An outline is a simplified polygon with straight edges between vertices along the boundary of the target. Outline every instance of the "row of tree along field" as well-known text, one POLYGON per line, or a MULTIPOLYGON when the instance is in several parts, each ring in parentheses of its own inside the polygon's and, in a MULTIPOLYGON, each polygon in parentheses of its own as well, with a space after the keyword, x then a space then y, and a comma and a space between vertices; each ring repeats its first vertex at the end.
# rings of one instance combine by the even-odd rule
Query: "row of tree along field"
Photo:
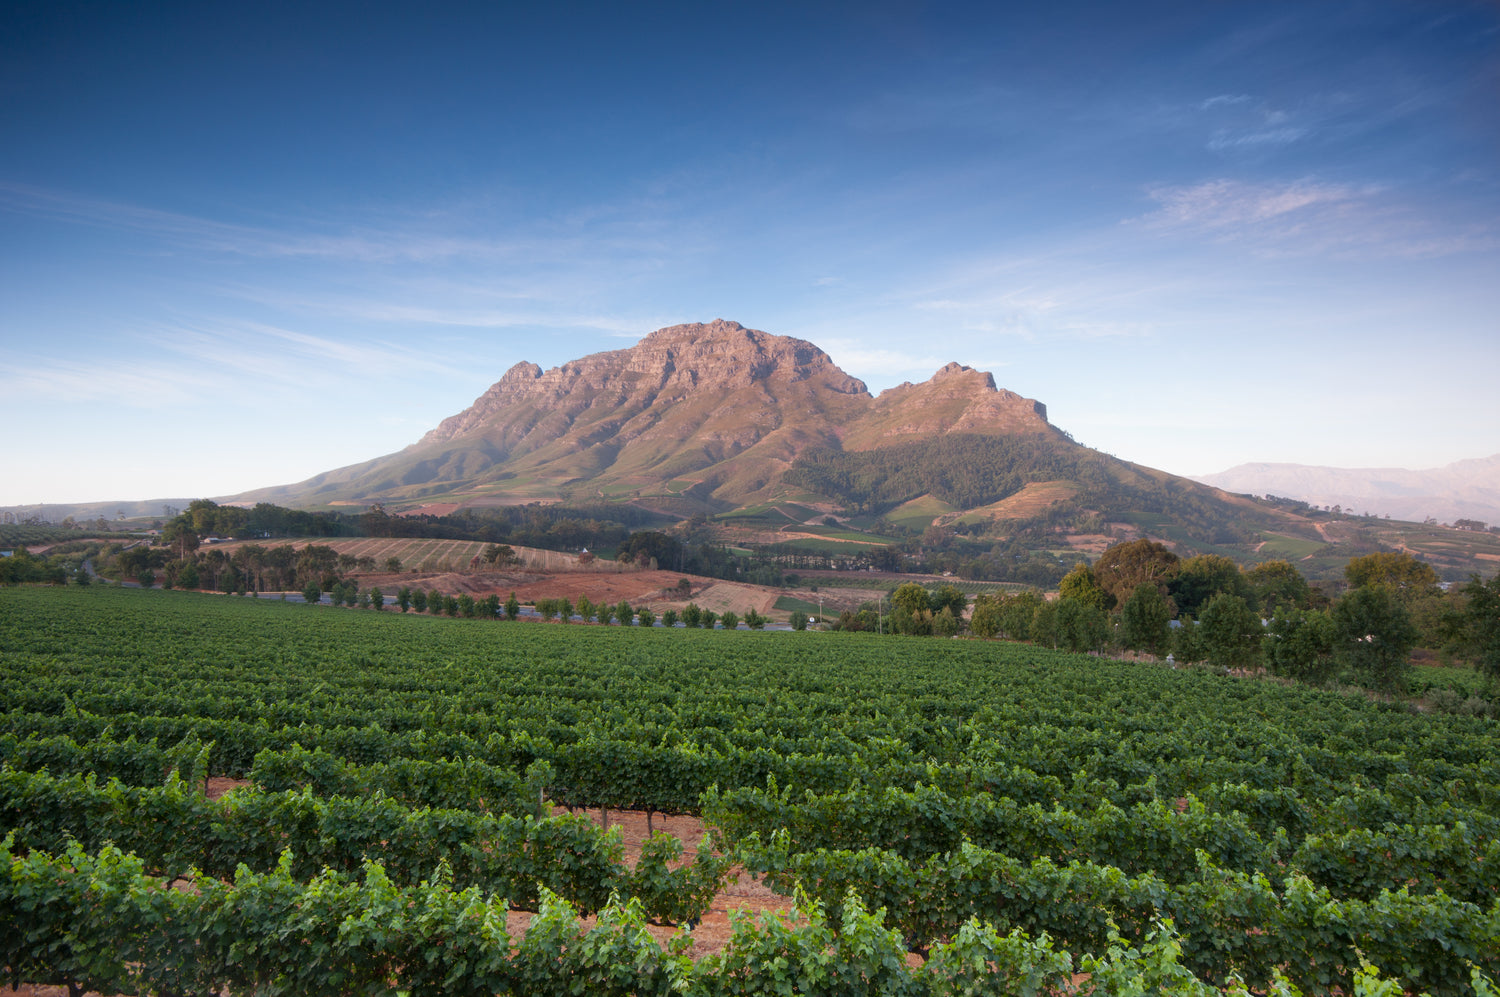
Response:
POLYGON ((1271 561, 1245 570, 1221 555, 1201 555, 1182 559, 1158 542, 1139 540, 1111 546, 1094 565, 1079 564, 1062 580, 1058 598, 1049 601, 1037 592, 977 595, 965 619, 966 596, 949 584, 932 591, 911 582, 895 588, 888 606, 873 604, 842 614, 835 627, 903 635, 953 636, 966 631, 980 637, 999 637, 1081 652, 1104 653, 1127 650, 1230 669, 1266 668, 1275 674, 1319 685, 1344 674, 1352 680, 1388 692, 1403 691, 1411 672, 1411 652, 1419 647, 1474 664, 1490 682, 1500 679, 1500 575, 1485 582, 1476 576, 1462 586, 1441 587, 1431 567, 1405 553, 1376 553, 1352 559, 1346 567, 1347 590, 1333 601, 1307 582, 1289 561, 1271 561))
POLYGON ((1500 739, 1493 721, 1200 668, 1176 670, 995 640, 899 640, 863 633, 801 635, 630 627, 507 626, 392 612, 337 612, 262 600, 96 586, 0 587, 0 853, 0 969, 6 982, 64 984, 78 992, 382 992, 406 987, 472 993, 581 987, 591 993, 1017 993, 1489 993, 1500 969, 1500 739), (736 864, 794 897, 806 920, 743 922, 723 956, 691 961, 689 923, 736 864), (559 806, 698 814, 720 831, 687 863, 680 843, 655 837, 633 869, 620 862, 619 833, 559 806), (503 930, 509 907, 536 912, 524 940, 503 930), (221 800, 202 793, 211 775, 249 780, 221 800), (652 941, 646 922, 662 925, 676 940, 652 941), (577 913, 597 913, 597 928, 580 928, 577 913), (163 889, 186 874, 195 890, 163 889))

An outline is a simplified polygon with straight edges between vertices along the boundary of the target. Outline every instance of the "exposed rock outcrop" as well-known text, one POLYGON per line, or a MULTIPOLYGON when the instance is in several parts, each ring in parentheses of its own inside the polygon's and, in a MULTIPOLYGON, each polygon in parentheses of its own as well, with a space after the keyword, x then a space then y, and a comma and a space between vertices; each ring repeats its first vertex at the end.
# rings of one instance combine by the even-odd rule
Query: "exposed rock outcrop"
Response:
MULTIPOLYGON (((346 499, 399 501, 459 489, 514 502, 563 498, 629 498, 637 494, 686 495, 724 507, 777 496, 782 474, 807 446, 868 450, 921 437, 954 432, 996 434, 1052 432, 1041 404, 997 388, 990 374, 951 362, 922 384, 904 384, 872 398, 864 383, 846 373, 813 343, 717 320, 660 328, 629 348, 593 354, 545 371, 534 363, 517 363, 471 405, 398 454, 317 476, 303 490, 346 499)), ((300 486, 278 490, 281 500, 300 486)))

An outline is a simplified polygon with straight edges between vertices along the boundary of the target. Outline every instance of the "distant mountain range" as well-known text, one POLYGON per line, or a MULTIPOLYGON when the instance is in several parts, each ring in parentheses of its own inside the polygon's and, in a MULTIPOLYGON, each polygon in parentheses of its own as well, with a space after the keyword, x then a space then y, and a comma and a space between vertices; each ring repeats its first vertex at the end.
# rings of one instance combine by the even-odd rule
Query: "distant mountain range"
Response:
POLYGON ((1418 522, 1431 518, 1448 524, 1464 519, 1500 524, 1500 453, 1487 458, 1463 460, 1442 467, 1423 470, 1388 468, 1353 469, 1278 463, 1250 463, 1194 479, 1231 492, 1292 498, 1321 507, 1338 505, 1346 512, 1365 513, 1418 522))

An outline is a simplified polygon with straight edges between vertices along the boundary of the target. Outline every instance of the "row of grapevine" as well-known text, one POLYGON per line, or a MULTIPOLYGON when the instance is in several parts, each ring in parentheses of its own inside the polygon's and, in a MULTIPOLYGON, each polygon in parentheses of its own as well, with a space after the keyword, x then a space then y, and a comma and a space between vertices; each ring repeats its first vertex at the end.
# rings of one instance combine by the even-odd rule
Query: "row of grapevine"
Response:
MULTIPOLYGON (((197 895, 167 889, 134 858, 108 846, 92 854, 75 844, 62 854, 16 854, 7 841, 0 845, 0 906, 10 913, 0 925, 0 980, 65 984, 71 993, 178 994, 218 993, 267 995, 437 993, 474 997, 503 993, 586 993, 596 997, 737 997, 775 993, 903 997, 1009 997, 1019 994, 1100 995, 1171 993, 1180 997, 1250 997, 1244 985, 1234 981, 1227 993, 1192 976, 1171 925, 1158 924, 1137 944, 1108 932, 1098 955, 1075 959, 1048 936, 1001 932, 977 919, 967 920, 917 968, 908 964, 901 935, 849 894, 831 917, 816 903, 804 903, 804 923, 741 920, 725 950, 693 962, 681 946, 661 947, 648 932, 639 903, 612 901, 586 930, 569 904, 548 893, 521 939, 508 935, 505 904, 475 888, 457 889, 441 879, 399 887, 372 861, 357 878, 328 870, 303 883, 281 865, 265 873, 243 871, 227 884, 209 879, 197 895)), ((1393 983, 1366 961, 1346 974, 1354 994, 1392 993, 1393 983)), ((1464 979, 1480 997, 1495 997, 1494 987, 1476 966, 1464 979)), ((1277 997, 1298 997, 1297 987, 1278 976, 1274 983, 1277 997)))
POLYGON ((191 874, 228 879, 242 866, 265 872, 281 861, 302 880, 326 869, 356 872, 370 856, 379 855, 389 875, 404 883, 418 883, 443 868, 461 882, 477 885, 523 910, 534 910, 545 888, 587 911, 599 910, 616 891, 645 899, 648 916, 662 920, 699 918, 728 870, 728 857, 701 846, 693 863, 671 867, 681 856, 681 841, 659 834, 632 871, 625 866, 620 838, 582 816, 508 817, 447 810, 409 809, 382 796, 317 798, 308 792, 241 790, 214 802, 175 778, 157 788, 130 787, 114 781, 100 786, 93 775, 62 777, 0 769, 0 825, 9 828, 16 848, 59 852, 72 840, 94 850, 109 841, 136 854, 151 871, 170 880, 191 874))
POLYGON ((1440 892, 1422 895, 1384 890, 1369 900, 1342 898, 1294 873, 1276 885, 1264 875, 1219 869, 1203 854, 1193 879, 1176 885, 1148 872, 1131 877, 1115 867, 1075 861, 1060 865, 1045 857, 1028 862, 966 844, 956 851, 913 863, 888 850, 792 852, 785 833, 776 833, 769 842, 749 841, 744 852, 749 866, 789 890, 799 888, 837 912, 842 898, 852 895, 887 912, 893 927, 921 948, 921 940, 953 937, 971 917, 989 918, 1001 930, 1019 929, 1034 936, 1046 934, 1068 951, 1103 952, 1115 930, 1128 941, 1140 942, 1159 918, 1170 917, 1183 937, 1183 962, 1200 978, 1221 985, 1233 976, 1261 989, 1269 985, 1275 966, 1307 993, 1327 994, 1337 987, 1347 994, 1362 958, 1401 973, 1408 987, 1446 994, 1467 991, 1474 965, 1492 979, 1500 977, 1500 899, 1481 907, 1440 892))
MULTIPOLYGON (((41 862, 77 841, 99 856, 111 841, 135 853, 147 878, 190 873, 208 894, 239 876, 286 878, 286 890, 354 891, 372 861, 386 890, 454 889, 534 910, 553 892, 586 910, 682 923, 701 911, 730 861, 743 860, 787 894, 802 889, 835 913, 824 937, 784 925, 763 931, 828 954, 882 908, 891 992, 950 992, 905 963, 910 950, 936 966, 986 922, 1053 937, 1048 954, 1145 950, 1158 919, 1174 919, 1184 949, 1166 961, 1217 985, 1237 972, 1259 988, 1288 987, 1265 975, 1278 964, 1309 993, 1356 986, 1363 954, 1415 991, 1466 992, 1477 987, 1467 960, 1492 973, 1500 876, 1500 734, 1488 719, 1417 715, 1394 705, 1266 682, 1116 663, 988 642, 889 642, 858 635, 716 634, 447 622, 394 614, 323 614, 297 607, 184 594, 74 590, 0 590, 0 816, 17 862, 41 862), (733 846, 681 865, 681 843, 653 838, 633 869, 621 862, 617 840, 581 818, 540 817, 556 805, 703 814, 733 846), (211 803, 199 790, 205 776, 249 777, 252 784, 211 803)), ((716 993, 771 970, 750 961, 728 975, 678 977, 716 993)), ((296 988, 268 963, 257 986, 296 988)), ((485 957, 511 973, 518 947, 485 957)), ((1177 944, 1158 935, 1158 957, 1177 944)), ((1046 986, 1066 993, 1071 976, 1046 986)))

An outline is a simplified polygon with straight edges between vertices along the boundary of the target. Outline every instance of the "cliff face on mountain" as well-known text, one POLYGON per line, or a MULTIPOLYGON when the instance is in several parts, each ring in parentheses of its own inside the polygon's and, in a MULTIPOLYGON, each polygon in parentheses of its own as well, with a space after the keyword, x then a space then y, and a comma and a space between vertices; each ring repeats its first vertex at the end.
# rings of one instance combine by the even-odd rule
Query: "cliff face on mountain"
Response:
POLYGON ((923 384, 904 384, 872 397, 863 383, 844 372, 814 344, 718 321, 660 328, 629 348, 591 355, 545 371, 533 363, 517 363, 466 410, 448 418, 405 451, 254 496, 276 501, 416 501, 449 491, 492 500, 605 499, 684 495, 725 507, 776 498, 785 469, 808 447, 865 451, 951 433, 1056 436, 1040 403, 997 389, 991 375, 951 362, 923 384))

